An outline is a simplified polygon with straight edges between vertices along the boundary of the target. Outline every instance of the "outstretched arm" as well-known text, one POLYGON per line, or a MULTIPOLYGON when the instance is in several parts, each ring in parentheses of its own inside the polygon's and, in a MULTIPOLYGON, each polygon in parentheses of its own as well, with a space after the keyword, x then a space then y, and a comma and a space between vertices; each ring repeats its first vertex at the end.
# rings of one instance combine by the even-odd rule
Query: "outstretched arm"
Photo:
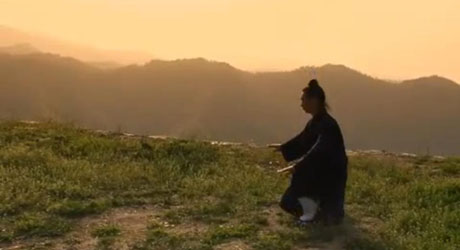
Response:
POLYGON ((283 156, 286 161, 292 161, 300 158, 305 155, 314 143, 315 135, 311 128, 310 123, 308 123, 304 130, 299 134, 287 142, 280 146, 280 150, 283 156))
POLYGON ((304 137, 305 131, 304 131, 299 134, 287 142, 283 144, 280 146, 280 150, 285 160, 289 162, 299 158, 304 154, 305 154, 307 149, 304 145, 304 137))
POLYGON ((310 160, 314 159, 327 157, 331 153, 333 148, 336 141, 335 136, 333 130, 330 126, 324 126, 321 130, 315 139, 312 145, 307 151, 300 162, 295 166, 296 170, 300 167, 306 166, 310 160))

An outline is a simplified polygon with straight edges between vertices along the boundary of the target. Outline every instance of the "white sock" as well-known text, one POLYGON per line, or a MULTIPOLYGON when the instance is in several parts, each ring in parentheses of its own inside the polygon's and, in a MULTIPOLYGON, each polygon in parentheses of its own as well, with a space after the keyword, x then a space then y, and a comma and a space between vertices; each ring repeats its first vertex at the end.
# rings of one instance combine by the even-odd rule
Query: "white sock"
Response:
POLYGON ((300 197, 299 199, 298 197, 299 202, 301 205, 303 210, 303 214, 299 219, 303 221, 309 221, 313 219, 316 214, 318 206, 318 204, 313 200, 307 197, 300 197))

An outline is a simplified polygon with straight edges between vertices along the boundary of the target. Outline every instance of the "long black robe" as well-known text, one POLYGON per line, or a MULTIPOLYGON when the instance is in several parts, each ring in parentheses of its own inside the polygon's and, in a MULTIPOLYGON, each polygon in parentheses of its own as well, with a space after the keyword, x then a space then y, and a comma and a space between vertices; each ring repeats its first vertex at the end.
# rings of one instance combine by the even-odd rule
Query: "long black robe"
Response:
POLYGON ((322 212, 329 215, 339 217, 343 217, 344 213, 344 204, 345 188, 347 177, 347 166, 348 160, 346 155, 343 137, 339 126, 334 118, 325 111, 314 116, 307 124, 304 130, 298 135, 281 146, 281 151, 286 161, 290 161, 299 160, 295 167, 295 171, 292 177, 290 186, 288 189, 290 196, 296 198, 304 196, 312 198, 319 201, 322 212))

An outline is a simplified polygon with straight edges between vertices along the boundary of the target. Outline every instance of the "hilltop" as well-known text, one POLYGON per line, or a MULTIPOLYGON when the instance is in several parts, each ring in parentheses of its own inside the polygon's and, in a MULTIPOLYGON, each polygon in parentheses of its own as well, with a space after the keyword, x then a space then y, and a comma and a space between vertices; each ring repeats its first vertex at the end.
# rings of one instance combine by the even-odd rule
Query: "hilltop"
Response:
POLYGON ((277 202, 288 183, 288 176, 277 174, 275 170, 285 165, 282 159, 270 149, 242 144, 221 144, 202 141, 126 135, 121 133, 103 133, 55 123, 2 122, 0 128, 0 248, 5 249, 243 249, 283 250, 294 249, 454 249, 460 244, 460 159, 423 156, 404 157, 387 154, 364 154, 350 155, 350 169, 346 203, 347 216, 344 225, 335 227, 313 226, 303 229, 294 227, 291 218, 280 211, 277 202))

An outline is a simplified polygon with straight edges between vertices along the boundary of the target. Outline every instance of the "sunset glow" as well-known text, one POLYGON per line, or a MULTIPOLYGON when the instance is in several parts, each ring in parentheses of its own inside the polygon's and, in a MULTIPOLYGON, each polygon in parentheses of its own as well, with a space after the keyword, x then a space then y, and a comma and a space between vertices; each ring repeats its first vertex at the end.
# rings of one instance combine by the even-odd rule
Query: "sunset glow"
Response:
POLYGON ((239 68, 249 70, 288 70, 304 65, 321 65, 327 63, 343 64, 374 76, 398 80, 434 74, 441 75, 460 82, 460 0, 420 1, 399 1, 395 0, 381 1, 355 0, 351 1, 271 0, 78 0, 0 0, 0 25, 45 35, 98 48, 147 52, 155 58, 168 59, 200 57, 227 62, 239 68))

